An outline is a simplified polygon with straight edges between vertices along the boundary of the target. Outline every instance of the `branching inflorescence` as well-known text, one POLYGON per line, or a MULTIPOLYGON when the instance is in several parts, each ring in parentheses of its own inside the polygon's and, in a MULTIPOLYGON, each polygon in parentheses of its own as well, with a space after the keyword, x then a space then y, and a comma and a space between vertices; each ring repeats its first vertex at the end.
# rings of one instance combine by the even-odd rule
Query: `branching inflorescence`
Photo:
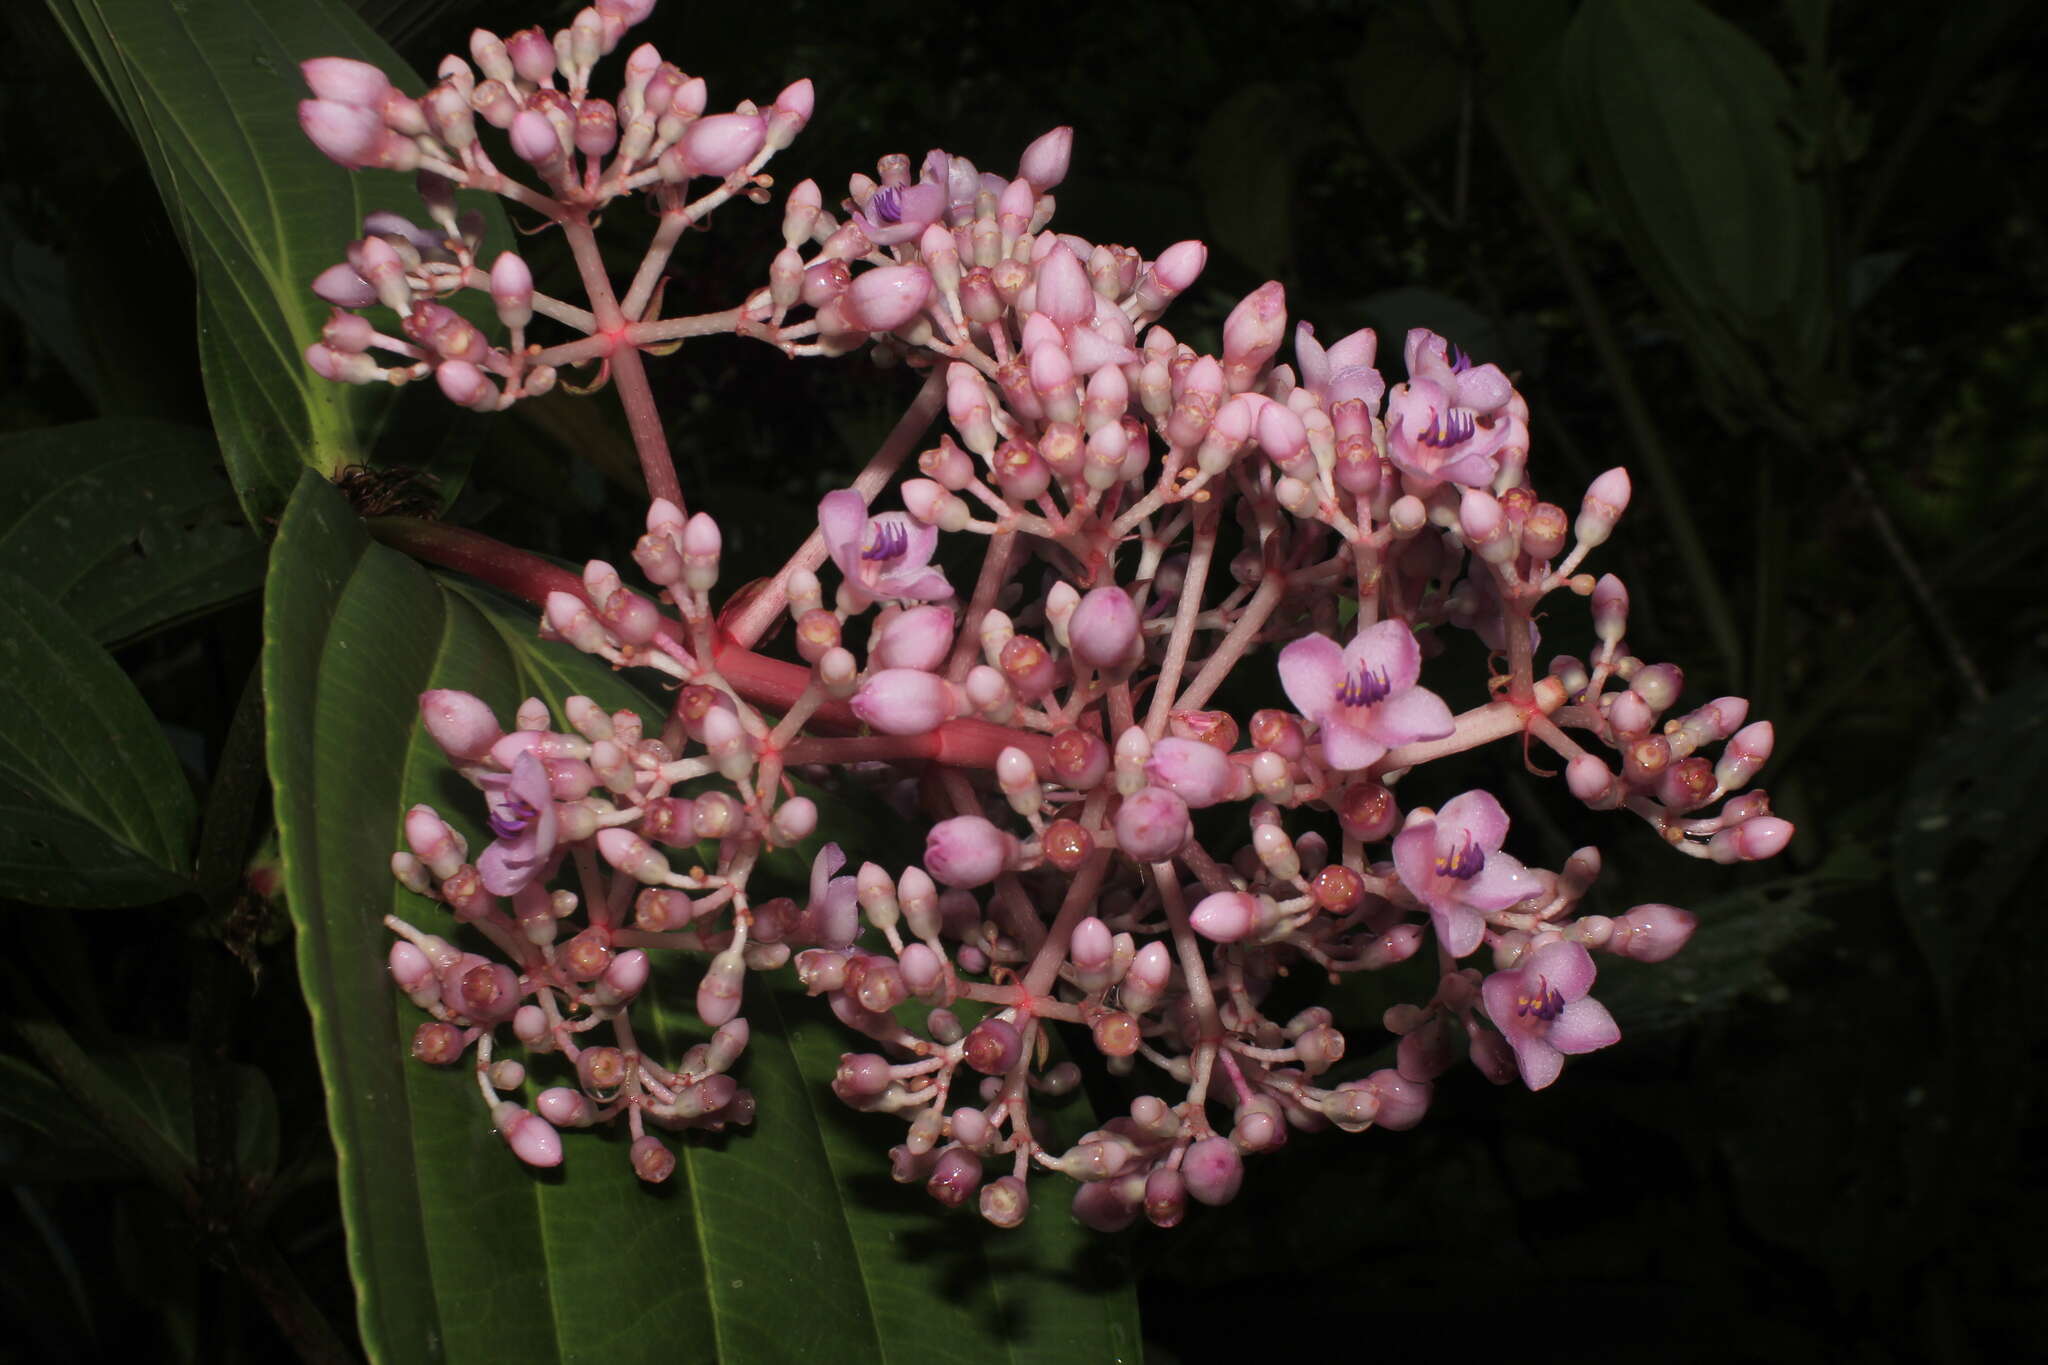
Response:
POLYGON ((810 83, 712 114, 704 84, 639 46, 612 101, 590 94, 593 69, 654 0, 600 0, 557 35, 479 33, 418 100, 361 62, 308 61, 303 126, 342 165, 417 171, 432 229, 380 214, 314 289, 337 307, 310 365, 347 383, 434 381, 451 401, 489 411, 549 389, 563 365, 594 366, 623 399, 652 498, 633 559, 651 594, 596 560, 578 577, 473 533, 421 522, 386 526, 388 540, 525 596, 543 610, 542 633, 613 663, 668 674, 676 702, 659 736, 580 697, 558 718, 530 699, 507 731, 477 697, 439 690, 420 698, 425 728, 484 797, 494 841, 476 855, 430 807, 407 812, 395 875, 481 936, 473 952, 392 918, 391 976, 426 1013, 413 1052, 433 1065, 472 1061, 490 1119, 524 1162, 560 1162, 559 1130, 626 1118, 636 1172, 661 1181, 675 1158, 648 1129, 749 1123, 754 1101, 728 1074, 746 1047, 742 975, 788 965, 871 1049, 845 1055, 833 1086, 846 1103, 907 1121, 893 1172, 1006 1227, 1025 1218, 1034 1165, 1079 1179, 1075 1214, 1104 1229, 1232 1198, 1244 1155, 1280 1147, 1290 1129, 1411 1127, 1461 1050, 1488 1079, 1549 1086, 1564 1059, 1617 1041, 1616 1022, 1592 996, 1597 951, 1657 962, 1684 946, 1694 919, 1666 904, 1584 913, 1602 858, 1585 847, 1551 871, 1513 857, 1504 807, 1485 789, 1402 809, 1399 784, 1423 763, 1486 745, 1552 750, 1578 802, 1637 814, 1677 851, 1726 863, 1775 855, 1793 832, 1747 784, 1773 741, 1738 697, 1680 710, 1681 670, 1631 654, 1623 583, 1580 572, 1630 501, 1623 469, 1596 478, 1573 517, 1530 482, 1528 409, 1506 375, 1420 330, 1405 339, 1406 381, 1386 390, 1369 330, 1325 346, 1300 322, 1289 367, 1282 286, 1263 285, 1227 317, 1220 356, 1198 354, 1156 322, 1205 264, 1199 241, 1141 253, 1049 230, 1071 130, 1040 137, 1007 180, 948 153, 884 157, 834 212, 809 180, 789 192, 767 281, 723 313, 664 319, 661 283, 680 235, 730 198, 769 199, 764 165, 810 118, 810 83), (798 356, 870 350, 927 374, 910 411, 777 575, 713 610, 722 538, 711 513, 686 511, 642 364, 642 351, 725 332, 798 356), (1429 999, 1386 1011, 1397 1064, 1352 1080, 1326 1079, 1348 1046, 1329 1009, 1262 1013, 1278 975, 1380 970, 1429 949, 1440 963, 1429 999), (893 871, 824 846, 803 904, 751 891, 764 852, 812 839, 820 814, 796 774, 845 800, 879 789, 929 823, 922 861, 893 871), (567 239, 588 300, 546 298, 512 252, 481 268, 478 224, 455 213, 455 187, 496 192, 567 239), (1044 1047, 1054 1023, 1124 1076, 1146 1071, 1165 1086, 1072 1143, 1056 1143, 1033 1098, 1072 1089, 1079 1071, 1044 1047), (660 949, 708 955, 695 1006, 712 1037, 668 1067, 638 1046, 630 1012, 660 949), (659 225, 623 291, 606 274, 591 231, 598 210, 622 196, 651 199, 659 225), (1460 629, 1492 651, 1485 702, 1456 715, 1420 673, 1460 629), (1536 607, 1558 590, 1590 600, 1595 650, 1536 668, 1536 607), (560 1053, 576 1079, 520 1106, 526 1068, 493 1052, 504 1028, 531 1054, 560 1053), (1229 677, 1247 673, 1291 703, 1238 717, 1209 706, 1229 677), (443 302, 461 290, 487 290, 506 333, 497 343, 443 302), (479 139, 478 119, 506 133, 522 179, 503 173, 479 139), (942 407, 953 428, 896 476, 942 407), (947 577, 962 544, 982 550, 972 582, 947 577), (795 660, 758 648, 786 619, 795 660), (381 305, 399 318, 395 337, 357 311, 381 305), (566 340, 532 340, 536 316, 566 340))

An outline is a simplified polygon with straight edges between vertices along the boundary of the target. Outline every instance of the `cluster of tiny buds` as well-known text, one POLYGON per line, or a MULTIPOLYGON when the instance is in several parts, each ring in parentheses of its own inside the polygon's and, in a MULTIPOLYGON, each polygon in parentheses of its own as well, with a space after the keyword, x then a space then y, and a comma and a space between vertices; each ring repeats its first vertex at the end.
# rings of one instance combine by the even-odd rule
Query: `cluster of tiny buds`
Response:
POLYGON ((1156 319, 1204 268, 1201 242, 1142 253, 1050 229, 1071 130, 1034 141, 1008 179, 939 149, 851 177, 840 220, 811 181, 789 191, 768 285, 711 319, 643 321, 679 229, 734 192, 767 190, 759 165, 810 113, 808 85, 761 111, 703 116, 703 93, 644 48, 628 59, 627 89, 582 139, 591 65, 649 5, 588 9, 564 34, 475 39, 482 85, 449 68, 416 131, 396 94, 307 69, 321 98, 382 120, 342 161, 420 169, 536 207, 572 235, 609 195, 653 194, 661 226, 623 301, 592 274, 590 311, 534 296, 523 266, 506 270, 513 346, 495 349, 429 295, 472 284, 473 233, 356 251, 343 284, 402 313, 420 366, 481 366, 497 406, 555 363, 616 362, 630 418, 625 365, 680 336, 727 330, 799 355, 868 351, 925 375, 913 411, 776 574, 715 605, 723 540, 714 516, 656 495, 630 556, 646 591, 596 559, 577 577, 507 549, 443 562, 486 573, 542 608, 542 634, 620 667, 655 669, 674 697, 660 731, 572 696, 560 721, 532 699, 507 732, 479 698, 441 690, 421 697, 423 726, 483 797, 494 840, 475 857, 437 812, 411 811, 393 873, 487 941, 502 960, 462 951, 394 917, 393 980, 431 1015, 414 1047, 423 1062, 474 1061, 490 1117, 524 1161, 559 1160, 558 1129, 626 1116, 636 1171, 658 1180, 673 1160, 644 1129, 748 1122, 753 1102, 727 1075, 748 1036, 739 1012, 745 973, 785 966, 867 1044, 843 1058, 831 1087, 849 1105, 904 1122, 893 1174, 1005 1227, 1025 1218, 1034 1169, 1079 1180, 1074 1213, 1094 1228, 1173 1223, 1238 1191, 1243 1157, 1279 1148, 1293 1131, 1411 1128, 1460 1056, 1491 1081, 1540 1088, 1621 1032, 1593 992, 1596 953, 1657 963, 1685 946, 1694 917, 1661 902, 1597 913, 1598 849, 1540 868, 1508 853, 1509 813, 1486 788, 1412 801, 1429 762, 1495 743, 1556 754, 1570 795, 1594 811, 1628 811, 1676 851, 1726 864, 1775 856, 1793 831, 1748 784, 1771 754, 1773 731, 1733 696, 1682 707, 1683 671, 1632 651, 1626 586, 1581 569, 1629 507, 1628 473, 1608 470, 1567 511, 1531 481, 1529 409, 1508 375, 1419 328, 1402 345, 1405 380, 1388 385, 1369 329, 1325 345, 1269 282, 1229 313, 1216 356, 1177 340, 1156 319), (1385 1012, 1386 1064, 1361 1066, 1345 1024, 1319 1005, 1266 1012, 1279 981, 1401 966, 1422 997, 1385 1012), (711 1038, 667 1071, 638 1047, 629 1012, 662 949, 705 957, 695 1006, 711 1038), (821 803, 884 802, 924 833, 921 854, 895 870, 821 842, 821 803), (1125 1113, 1064 1136, 1056 1103, 1080 1078, 1058 1048, 1088 1048, 1134 1091, 1125 1113), (1539 604, 1560 591, 1590 604, 1592 648, 1537 664, 1539 604), (456 125, 457 103, 508 130, 545 192, 504 180, 456 125), (560 1052, 578 1079, 520 1108, 521 1064, 491 1058, 501 1024, 530 1052, 560 1052), (1457 711, 1423 671, 1458 630, 1478 636, 1490 659, 1457 711), (550 351, 521 346, 532 311, 587 335, 550 351), (772 885, 799 847, 810 854, 802 903, 772 885), (1241 717, 1213 704, 1226 689, 1272 702, 1241 717), (722 177, 712 194, 687 202, 679 186, 696 174, 722 177), (897 476, 939 412, 951 427, 897 476), (979 550, 970 587, 950 576, 979 550))

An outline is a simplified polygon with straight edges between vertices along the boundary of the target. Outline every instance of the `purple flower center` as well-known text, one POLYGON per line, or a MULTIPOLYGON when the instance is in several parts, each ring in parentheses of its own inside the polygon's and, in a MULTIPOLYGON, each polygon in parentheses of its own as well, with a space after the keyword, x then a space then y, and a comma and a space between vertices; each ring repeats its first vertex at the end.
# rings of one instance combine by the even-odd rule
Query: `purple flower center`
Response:
POLYGON ((901 221, 901 206, 902 190, 896 186, 884 186, 874 191, 867 205, 869 216, 877 222, 884 224, 895 224, 901 221))
POLYGON ((1487 856, 1468 835, 1454 852, 1446 853, 1440 852, 1435 860, 1435 870, 1439 875, 1463 881, 1470 880, 1482 870, 1487 856))
POLYGON ((511 839, 524 832, 534 820, 538 818, 539 812, 535 806, 516 794, 508 792, 490 813, 489 822, 495 834, 500 838, 511 839))
POLYGON ((901 557, 907 551, 909 538, 907 529, 899 523, 875 521, 870 524, 872 538, 862 550, 860 558, 864 561, 885 561, 901 557))
POLYGON ((1347 707, 1370 706, 1387 698, 1392 689, 1386 673, 1362 666, 1355 674, 1349 675, 1335 693, 1335 699, 1338 704, 1347 707))
POLYGON ((1533 992, 1525 988, 1518 996, 1516 1002, 1516 1013, 1524 1017, 1532 1016, 1544 1023, 1554 1022, 1564 1010, 1566 1003, 1560 991, 1549 986, 1546 977, 1540 976, 1533 992))
POLYGON ((1423 444, 1442 449, 1460 444, 1472 437, 1477 429, 1474 413, 1464 409, 1454 408, 1446 412, 1434 414, 1431 424, 1420 433, 1418 440, 1423 444))

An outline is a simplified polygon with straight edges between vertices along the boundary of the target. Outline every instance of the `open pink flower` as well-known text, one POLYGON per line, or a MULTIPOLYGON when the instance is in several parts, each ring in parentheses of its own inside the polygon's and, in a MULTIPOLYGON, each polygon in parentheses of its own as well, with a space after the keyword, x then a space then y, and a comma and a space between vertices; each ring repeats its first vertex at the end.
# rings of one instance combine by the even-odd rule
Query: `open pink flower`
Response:
POLYGON ((1469 409, 1482 417, 1490 416, 1508 403, 1513 391, 1511 382, 1495 364, 1474 365, 1469 357, 1441 336, 1421 327, 1408 332, 1404 345, 1404 357, 1410 380, 1427 379, 1440 387, 1457 407, 1469 409))
POLYGON ((1530 1090, 1544 1089, 1560 1075, 1564 1056, 1586 1053, 1618 1042, 1620 1030, 1608 1010, 1589 996, 1597 972, 1590 954, 1583 945, 1561 940, 1544 945, 1528 955, 1519 967, 1489 975, 1481 987, 1484 1009, 1513 1048, 1521 1076, 1530 1090))
POLYGON ((1446 480, 1466 487, 1483 487, 1491 482, 1497 470, 1495 455, 1509 434, 1509 425, 1457 404, 1455 396, 1430 378, 1416 378, 1395 387, 1388 401, 1386 417, 1388 456, 1399 469, 1429 488, 1446 480))
POLYGON ((1364 402, 1368 408, 1376 411, 1387 386, 1375 366, 1377 335, 1371 328, 1358 329, 1325 349, 1316 339, 1313 326, 1305 321, 1296 325, 1295 348, 1300 384, 1321 399, 1326 407, 1339 401, 1355 398, 1364 402))
POLYGON ((485 889, 495 895, 510 895, 524 889, 538 876, 554 854, 557 837, 557 819, 549 777, 542 761, 530 751, 520 752, 509 774, 485 773, 476 779, 485 793, 491 829, 497 837, 475 862, 485 889))
POLYGON ((831 557, 843 573, 858 606, 863 607, 876 598, 928 601, 949 598, 953 590, 941 571, 928 564, 937 546, 937 530, 901 512, 886 512, 870 518, 865 501, 857 491, 849 489, 829 493, 819 503, 819 525, 831 557))
POLYGON ((834 876, 848 861, 839 845, 832 843, 824 846, 815 857, 811 870, 809 900, 794 925, 785 936, 786 941, 837 950, 850 946, 858 932, 857 879, 853 876, 834 876))
POLYGON ((943 152, 935 150, 925 158, 920 181, 906 185, 884 185, 875 189, 864 206, 853 212, 852 219, 871 243, 879 247, 915 240, 947 209, 949 160, 943 152))
POLYGON ((1396 745, 1450 736, 1455 726, 1450 710, 1436 694, 1418 686, 1421 653, 1407 624, 1389 620, 1370 626, 1342 649, 1326 636, 1309 635, 1284 647, 1277 662, 1283 687, 1298 712, 1318 724, 1326 762, 1337 770, 1366 769, 1396 745))
POLYGON ((1510 821, 1497 799, 1485 790, 1474 790, 1455 797, 1436 812, 1434 818, 1414 819, 1396 837, 1393 851, 1396 871, 1403 885, 1429 908, 1439 941, 1454 957, 1463 957, 1478 947, 1484 932, 1484 914, 1505 909, 1540 890, 1538 882, 1518 860, 1500 850, 1510 821))

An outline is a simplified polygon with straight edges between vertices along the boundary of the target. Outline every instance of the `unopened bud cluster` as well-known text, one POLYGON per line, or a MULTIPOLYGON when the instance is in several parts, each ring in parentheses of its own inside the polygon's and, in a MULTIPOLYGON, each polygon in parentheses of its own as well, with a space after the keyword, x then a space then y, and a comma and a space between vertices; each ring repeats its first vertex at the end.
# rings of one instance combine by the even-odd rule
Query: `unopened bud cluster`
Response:
MULTIPOLYGON (((861 1039, 832 1082, 845 1103, 903 1121, 893 1174, 1005 1227, 1026 1217, 1034 1169, 1076 1179, 1075 1215, 1105 1230, 1233 1198, 1245 1156, 1280 1148, 1294 1131, 1412 1127, 1459 1058, 1492 1080, 1541 1088, 1620 1030, 1593 995, 1597 953, 1659 962, 1684 947, 1694 918, 1663 903, 1594 910, 1601 853, 1583 847, 1554 869, 1523 863, 1495 794, 1432 791, 1425 764, 1479 746, 1552 751, 1571 799, 1639 817, 1676 851, 1725 863, 1772 857, 1793 832, 1747 784, 1770 755, 1773 733, 1737 697, 1685 703, 1683 671, 1631 649, 1626 586, 1581 570, 1629 506, 1624 470, 1551 502, 1531 477, 1529 410, 1507 375, 1419 329, 1404 340, 1405 381, 1387 386, 1370 330, 1324 345, 1268 283, 1228 315, 1217 356, 1182 343, 1156 320, 1205 265, 1200 242, 1143 253, 1050 229, 1071 132, 1037 140, 1008 178, 944 152, 883 158, 832 212, 810 181, 789 192, 767 283, 714 325, 802 355, 869 349, 926 376, 913 416, 852 485, 821 499, 816 528, 777 576, 717 608, 722 535, 713 516, 658 496, 630 556, 641 586, 605 561, 508 582, 542 607, 543 633, 610 662, 665 673, 675 701, 660 735, 576 697, 559 718, 530 700, 506 729, 476 697, 432 691, 420 699, 425 728, 482 795, 495 839, 475 855, 433 810, 412 810, 393 872, 472 928, 475 952, 393 920, 392 979, 431 1016, 413 1045, 422 1062, 473 1065, 491 1120, 523 1161, 558 1162, 558 1130, 626 1117, 635 1171, 664 1179, 674 1157, 646 1130, 749 1122, 754 1102, 729 1076, 746 1042, 744 974, 787 967, 861 1039), (818 850, 803 900, 756 890, 765 854, 814 840, 822 814, 792 774, 831 801, 889 801, 925 831, 914 862, 818 850), (1371 1021, 1266 1009, 1278 978, 1381 970, 1419 957, 1435 964, 1419 997, 1371 1021), (695 1007, 711 1039, 668 1065, 641 1051, 630 1012, 663 949, 701 958, 695 1007), (1063 1131, 1055 1099, 1079 1082, 1047 1034, 1131 1080, 1127 1109, 1088 1132, 1063 1131), (1588 599, 1592 649, 1539 662, 1538 605, 1556 593, 1588 599), (1485 676, 1423 679, 1451 632, 1472 632, 1492 653, 1485 676), (513 1101, 538 1083, 492 1048, 506 1031, 529 1055, 558 1053, 574 1081, 513 1101), (1395 1037, 1389 1066, 1346 1066, 1360 1028, 1395 1037), (1225 685, 1273 704, 1241 714, 1214 705, 1225 685), (949 427, 905 469, 923 426, 943 410, 949 427)), ((786 90, 774 108, 705 116, 703 88, 641 47, 614 102, 589 99, 591 66, 647 4, 599 4, 558 35, 478 36, 422 102, 313 62, 308 130, 329 154, 503 192, 572 229, 617 195, 650 195, 662 223, 627 299, 645 304, 683 224, 752 178, 811 112, 808 86, 786 90), (472 113, 504 130, 538 185, 503 180, 474 136, 472 113), (710 196, 685 201, 692 176, 719 178, 710 196)), ((577 307, 536 297, 522 265, 476 272, 473 237, 451 222, 438 237, 391 225, 356 244, 339 302, 397 312, 414 358, 460 403, 480 397, 454 364, 489 373, 490 407, 530 390, 547 357, 595 359, 685 334, 657 320, 603 328, 577 307), (490 288, 513 344, 495 348, 431 310, 456 287, 490 288), (591 339, 522 351, 535 312, 591 339)), ((594 304, 616 298, 602 274, 586 277, 594 304)))

